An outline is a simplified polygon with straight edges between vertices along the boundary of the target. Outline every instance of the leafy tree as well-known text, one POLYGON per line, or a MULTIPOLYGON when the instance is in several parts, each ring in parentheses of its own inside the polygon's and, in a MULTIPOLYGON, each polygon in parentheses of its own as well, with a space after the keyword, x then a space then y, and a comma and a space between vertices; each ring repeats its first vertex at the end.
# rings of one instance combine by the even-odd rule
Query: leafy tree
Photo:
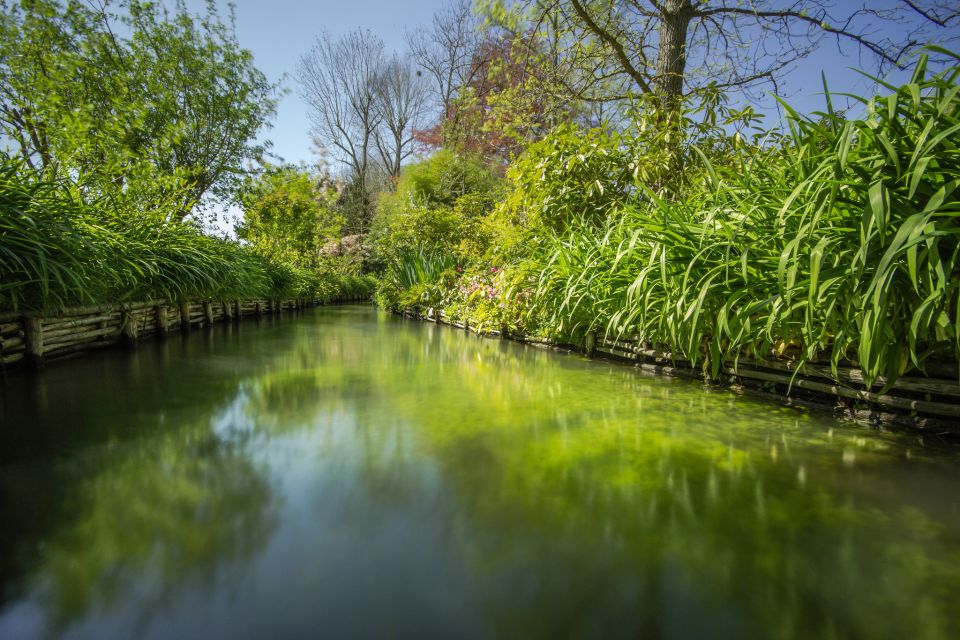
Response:
POLYGON ((321 249, 328 240, 340 237, 343 219, 334 206, 339 195, 326 181, 293 166, 270 167, 258 177, 248 179, 241 192, 240 201, 243 211, 243 220, 236 229, 239 238, 249 242, 255 252, 268 258, 302 267, 315 267, 320 263, 321 249))
POLYGON ((573 118, 577 110, 577 101, 565 95, 553 78, 550 58, 540 42, 532 42, 525 37, 517 37, 502 33, 498 38, 488 40, 478 52, 475 66, 480 70, 469 83, 461 88, 452 113, 443 121, 444 137, 447 144, 468 153, 478 153, 506 161, 520 153, 530 143, 540 139, 552 128, 573 118))
POLYGON ((525 28, 513 31, 500 25, 482 29, 470 39, 462 34, 470 24, 479 29, 478 19, 470 14, 467 7, 461 4, 436 14, 432 28, 427 28, 418 41, 410 41, 415 62, 434 80, 436 94, 441 104, 439 123, 417 132, 417 139, 426 146, 436 148, 448 147, 470 154, 479 154, 505 161, 521 152, 526 145, 540 139, 553 127, 576 118, 583 110, 581 100, 567 88, 573 81, 565 77, 574 71, 557 54, 557 42, 568 31, 559 21, 553 20, 542 29, 525 28), (446 64, 453 65, 445 75, 438 71, 446 64))
POLYGON ((67 175, 78 179, 90 193, 112 197, 116 209, 134 212, 149 210, 176 221, 188 215, 207 196, 224 196, 240 183, 246 161, 261 158, 265 148, 254 140, 274 112, 276 86, 254 67, 252 54, 237 44, 232 14, 224 21, 212 0, 206 3, 204 14, 191 14, 182 0, 169 9, 157 2, 134 0, 105 1, 97 7, 75 0, 35 0, 16 2, 0 1, 0 131, 16 145, 13 152, 39 175, 67 175))
POLYGON ((426 159, 405 168, 398 181, 395 193, 383 198, 381 204, 387 207, 391 206, 391 201, 397 203, 416 202, 433 206, 451 206, 464 195, 474 193, 494 198, 500 181, 496 175, 478 156, 458 154, 450 150, 441 150, 426 159))
POLYGON ((467 247, 460 245, 465 241, 472 241, 480 229, 480 221, 492 208, 501 190, 501 179, 477 157, 459 155, 449 150, 441 150, 425 160, 405 167, 400 176, 395 192, 383 195, 380 200, 371 233, 376 251, 373 261, 381 266, 395 265, 412 252, 462 256, 467 247))

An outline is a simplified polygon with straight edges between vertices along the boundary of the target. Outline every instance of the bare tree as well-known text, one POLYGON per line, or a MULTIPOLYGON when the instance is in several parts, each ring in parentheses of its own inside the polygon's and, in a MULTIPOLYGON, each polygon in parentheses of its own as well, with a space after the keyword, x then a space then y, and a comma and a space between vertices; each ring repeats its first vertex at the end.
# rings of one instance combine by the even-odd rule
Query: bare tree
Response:
POLYGON ((427 114, 427 86, 420 72, 414 69, 410 62, 395 55, 383 67, 379 75, 378 88, 379 127, 374 131, 374 138, 381 162, 390 176, 398 176, 403 161, 414 152, 414 132, 427 114))
POLYGON ((460 88, 470 83, 477 71, 476 55, 483 41, 481 19, 473 13, 471 0, 456 0, 435 14, 430 25, 406 33, 406 40, 413 60, 433 81, 437 105, 444 116, 450 113, 455 99, 460 88))
POLYGON ((349 167, 353 179, 362 193, 367 193, 367 178, 370 173, 377 132, 383 116, 379 103, 381 94, 380 84, 385 63, 384 46, 382 40, 370 31, 355 30, 336 40, 326 33, 318 37, 314 47, 300 60, 297 71, 300 93, 309 106, 314 135, 333 151, 333 155, 349 167))
POLYGON ((681 96, 708 84, 717 88, 748 87, 760 82, 775 83, 782 72, 830 39, 839 47, 849 47, 882 67, 901 66, 906 56, 929 39, 934 32, 955 40, 960 13, 954 0, 840 0, 668 0, 527 0, 525 4, 544 10, 559 10, 591 34, 631 81, 635 91, 657 95, 664 105, 675 105, 681 96))

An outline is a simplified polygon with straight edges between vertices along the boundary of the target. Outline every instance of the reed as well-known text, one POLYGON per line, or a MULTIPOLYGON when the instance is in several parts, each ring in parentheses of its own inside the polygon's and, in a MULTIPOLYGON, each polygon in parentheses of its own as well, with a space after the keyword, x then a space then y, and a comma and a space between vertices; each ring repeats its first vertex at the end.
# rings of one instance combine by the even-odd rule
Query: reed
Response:
POLYGON ((735 161, 716 167, 700 154, 708 179, 704 189, 690 191, 678 200, 664 199, 643 185, 633 202, 598 226, 585 222, 548 236, 544 253, 530 256, 541 271, 530 311, 564 333, 575 334, 598 328, 613 336, 629 335, 702 364, 714 375, 743 356, 794 358, 798 370, 805 362, 828 360, 835 374, 840 363, 856 363, 869 383, 882 376, 891 384, 902 374, 937 360, 960 361, 960 204, 956 195, 960 182, 960 108, 959 65, 930 76, 925 57, 919 59, 911 81, 903 86, 884 85, 890 94, 876 98, 851 96, 865 108, 863 118, 847 120, 833 110, 828 92, 826 111, 807 118, 789 108, 789 133, 777 147, 743 147, 735 161))

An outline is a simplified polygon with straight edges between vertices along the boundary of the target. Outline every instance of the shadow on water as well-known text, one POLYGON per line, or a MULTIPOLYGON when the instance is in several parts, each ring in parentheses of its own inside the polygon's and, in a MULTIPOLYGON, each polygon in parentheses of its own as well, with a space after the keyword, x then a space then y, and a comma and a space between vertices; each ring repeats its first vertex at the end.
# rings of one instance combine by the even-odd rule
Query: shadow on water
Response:
POLYGON ((4 531, 0 533, 4 580, 0 632, 75 637, 298 637, 335 636, 580 637, 947 638, 960 636, 960 466, 955 451, 925 449, 914 437, 885 434, 683 381, 648 376, 632 369, 469 335, 453 329, 401 320, 363 307, 339 307, 253 327, 246 324, 150 345, 132 354, 111 353, 5 381, 0 482, 4 531))

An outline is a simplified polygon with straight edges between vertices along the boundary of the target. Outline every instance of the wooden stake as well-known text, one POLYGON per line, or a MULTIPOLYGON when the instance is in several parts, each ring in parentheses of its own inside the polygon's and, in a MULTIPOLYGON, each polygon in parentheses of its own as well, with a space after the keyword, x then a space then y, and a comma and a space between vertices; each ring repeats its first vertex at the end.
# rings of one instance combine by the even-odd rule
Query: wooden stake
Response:
POLYGON ((180 314, 180 328, 182 332, 189 332, 191 328, 190 307, 189 302, 180 302, 179 306, 180 314))
POLYGON ((157 333, 162 336, 167 336, 169 332, 169 321, 167 307, 163 305, 159 305, 155 307, 157 333))
POLYGON ((121 324, 122 328, 121 331, 125 345, 131 347, 135 345, 138 335, 138 327, 135 318, 131 312, 127 310, 122 310, 121 315, 121 324))
POLYGON ((29 364, 35 368, 41 368, 43 365, 43 331, 41 320, 38 316, 28 315, 23 317, 23 323, 26 341, 26 357, 29 364))

